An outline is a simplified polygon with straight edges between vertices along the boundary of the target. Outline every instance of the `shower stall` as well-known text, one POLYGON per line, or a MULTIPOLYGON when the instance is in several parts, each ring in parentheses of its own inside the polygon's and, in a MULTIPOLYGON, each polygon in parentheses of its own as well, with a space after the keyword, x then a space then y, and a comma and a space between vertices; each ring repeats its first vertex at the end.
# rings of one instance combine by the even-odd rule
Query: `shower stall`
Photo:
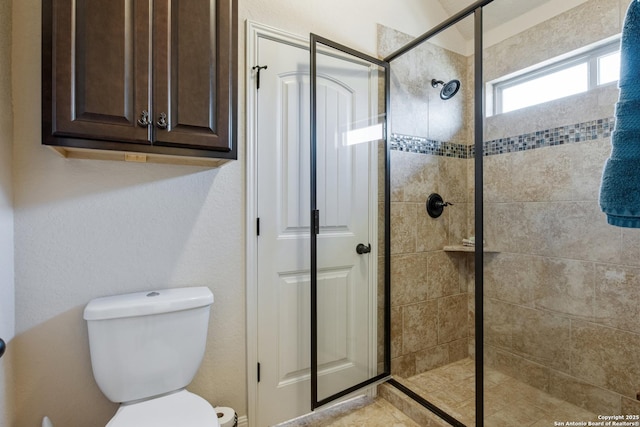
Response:
MULTIPOLYGON (((362 122, 381 133, 365 141, 373 141, 378 193, 377 238, 373 253, 378 286, 374 308, 377 312, 375 367, 344 391, 314 395, 314 407, 382 379, 436 415, 441 422, 454 426, 560 425, 617 420, 640 426, 640 231, 609 226, 597 203, 601 172, 609 153, 618 90, 615 83, 598 84, 590 90, 505 113, 496 107, 500 93, 493 89, 501 82, 588 47, 615 41, 621 30, 627 2, 616 0, 585 0, 553 11, 544 0, 520 12, 523 18, 537 21, 520 31, 517 18, 507 23, 505 16, 515 3, 510 0, 486 0, 473 3, 418 39, 379 24, 378 28, 378 61, 321 38, 312 38, 312 55, 333 50, 331 57, 370 62, 378 104, 362 122)), ((311 304, 316 317, 322 315, 322 295, 311 304)), ((321 145, 312 113, 312 140, 321 145)), ((317 359, 323 345, 316 340, 311 348, 317 359)), ((315 368, 316 390, 321 376, 315 368)))
POLYGON ((529 29, 502 36, 498 25, 513 2, 499 0, 473 4, 474 15, 463 12, 417 41, 390 28, 379 27, 379 55, 390 58, 391 94, 390 120, 391 240, 391 372, 395 380, 453 418, 453 425, 552 425, 556 422, 601 422, 605 413, 631 423, 638 423, 640 380, 640 324, 637 319, 640 292, 639 231, 609 226, 598 206, 600 176, 609 152, 618 90, 615 82, 598 85, 589 91, 504 113, 495 109, 498 95, 492 88, 500 81, 584 47, 608 43, 620 33, 627 2, 588 1, 545 18, 529 29), (438 193, 451 204, 437 219, 430 216, 424 207, 430 193, 438 193), (462 85, 454 97, 442 97, 432 81, 460 80, 462 85), (475 240, 473 253, 466 245, 475 240))

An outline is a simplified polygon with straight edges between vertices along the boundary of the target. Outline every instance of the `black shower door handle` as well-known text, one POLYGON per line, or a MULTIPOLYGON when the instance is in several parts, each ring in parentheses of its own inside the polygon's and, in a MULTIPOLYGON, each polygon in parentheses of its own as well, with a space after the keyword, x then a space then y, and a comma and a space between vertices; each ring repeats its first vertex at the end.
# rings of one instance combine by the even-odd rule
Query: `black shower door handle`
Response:
POLYGON ((363 243, 359 243, 356 248, 356 252, 361 255, 361 254, 370 253, 371 251, 371 244, 365 245, 363 243))

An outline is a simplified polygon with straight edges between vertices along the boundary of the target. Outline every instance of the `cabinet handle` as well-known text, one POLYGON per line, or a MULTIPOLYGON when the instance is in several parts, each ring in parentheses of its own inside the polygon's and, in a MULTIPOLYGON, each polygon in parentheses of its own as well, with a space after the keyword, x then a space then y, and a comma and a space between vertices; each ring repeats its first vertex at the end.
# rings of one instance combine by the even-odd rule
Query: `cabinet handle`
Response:
POLYGON ((167 116, 164 112, 160 114, 160 117, 156 124, 157 127, 161 129, 166 129, 168 124, 166 118, 167 120, 167 116))
POLYGON ((137 120, 138 125, 142 127, 147 127, 153 123, 149 120, 149 112, 145 110, 143 110, 141 114, 140 119, 137 120))

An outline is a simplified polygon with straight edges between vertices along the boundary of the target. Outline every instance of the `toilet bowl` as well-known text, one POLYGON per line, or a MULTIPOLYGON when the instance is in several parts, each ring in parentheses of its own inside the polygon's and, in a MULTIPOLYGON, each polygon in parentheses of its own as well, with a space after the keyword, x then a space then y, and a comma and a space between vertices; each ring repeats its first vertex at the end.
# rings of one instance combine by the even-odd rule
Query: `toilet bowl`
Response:
POLYGON ((94 299, 85 307, 84 317, 87 322, 92 366, 95 380, 101 390, 109 400, 120 404, 119 408, 106 427, 219 427, 217 413, 211 404, 201 397, 186 390, 186 386, 191 382, 201 363, 205 352, 210 308, 213 302, 213 295, 207 287, 192 287, 128 294, 94 299))

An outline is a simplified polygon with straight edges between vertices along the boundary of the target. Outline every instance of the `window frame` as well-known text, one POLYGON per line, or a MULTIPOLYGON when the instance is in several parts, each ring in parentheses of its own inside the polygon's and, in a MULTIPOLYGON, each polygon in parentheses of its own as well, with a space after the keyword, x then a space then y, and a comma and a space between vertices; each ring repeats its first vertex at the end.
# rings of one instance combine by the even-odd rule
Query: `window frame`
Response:
MULTIPOLYGON (((503 90, 561 71, 585 63, 587 64, 587 80, 588 84, 587 89, 584 93, 601 86, 617 83, 617 80, 601 84, 598 84, 598 59, 602 57, 616 52, 620 50, 620 38, 616 37, 613 41, 609 41, 576 54, 571 54, 553 62, 544 61, 542 65, 530 71, 527 71, 514 76, 503 79, 498 79, 491 83, 492 87, 493 102, 493 106, 490 110, 492 115, 503 114, 503 90)), ((542 104, 545 102, 530 105, 529 107, 542 104)), ((508 112, 515 111, 528 107, 524 107, 508 112)), ((555 99, 562 99, 563 97, 555 99)))

